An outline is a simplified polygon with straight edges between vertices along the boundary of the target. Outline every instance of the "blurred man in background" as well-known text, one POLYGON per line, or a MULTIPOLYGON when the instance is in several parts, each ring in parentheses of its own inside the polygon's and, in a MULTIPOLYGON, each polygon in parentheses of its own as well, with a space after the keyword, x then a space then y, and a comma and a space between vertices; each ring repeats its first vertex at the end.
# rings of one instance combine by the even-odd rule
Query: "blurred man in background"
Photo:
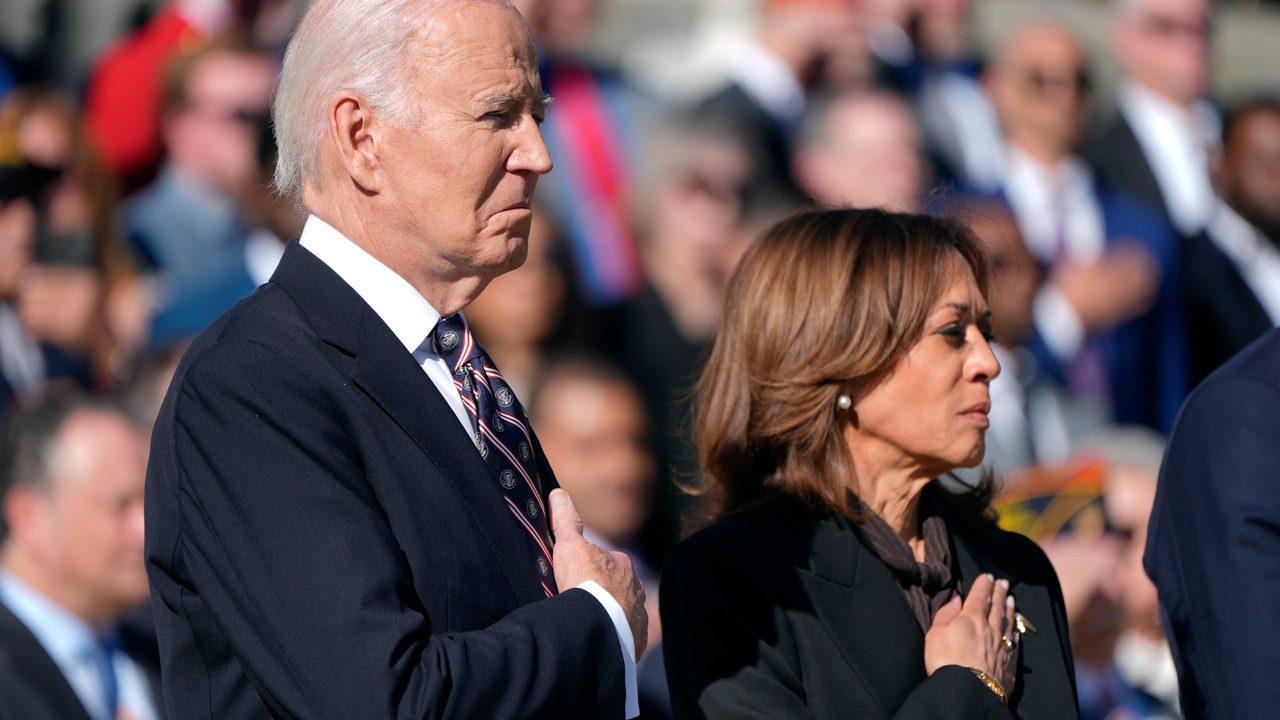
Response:
POLYGON ((842 94, 811 103, 798 141, 793 164, 795 176, 806 193, 822 205, 850 207, 880 207, 899 212, 919 211, 928 180, 920 127, 909 105, 898 96, 887 92, 869 91, 842 94))
MULTIPOLYGON (((182 301, 185 294, 199 293, 204 286, 240 269, 248 229, 243 204, 249 193, 263 193, 258 160, 260 128, 268 114, 276 68, 273 58, 245 41, 232 38, 210 44, 178 60, 172 67, 164 99, 162 131, 168 159, 156 181, 131 199, 125 210, 128 234, 142 258, 153 268, 158 279, 155 304, 160 312, 182 301)), ((204 328, 201 324, 188 328, 191 335, 204 328)))
POLYGON ((1210 47, 1213 9, 1210 0, 1112 0, 1112 42, 1124 75, 1119 94, 1117 112, 1090 143, 1089 159, 1103 178, 1161 211, 1184 238, 1204 230, 1214 209, 1214 194, 1210 179, 1210 165, 1218 149, 1219 119, 1213 107, 1204 100, 1210 78, 1210 47))
POLYGON ((1245 103, 1234 110, 1223 126, 1223 155, 1216 172, 1216 185, 1220 198, 1206 232, 1186 240, 1184 266, 1187 317, 1193 378, 1197 383, 1268 330, 1280 324, 1280 100, 1259 100, 1245 103))
POLYGON ((156 651, 120 625, 124 615, 146 601, 148 589, 143 560, 143 498, 146 452, 139 433, 118 409, 104 402, 77 396, 50 396, 18 419, 11 430, 3 459, 3 541, 0 552, 0 719, 13 720, 36 718, 111 720, 126 716, 134 720, 153 720, 160 716, 156 651))
POLYGON ((1046 280, 1034 302, 1036 336, 1032 342, 1043 368, 1078 397, 1095 405, 1121 424, 1139 423, 1167 432, 1187 391, 1186 349, 1178 291, 1177 237, 1157 215, 1096 177, 1075 153, 1089 108, 1089 82, 1084 54, 1074 37, 1056 25, 1038 22, 1019 27, 1009 36, 987 78, 1006 141, 1006 163, 1002 187, 1028 248, 1046 270, 1046 280))

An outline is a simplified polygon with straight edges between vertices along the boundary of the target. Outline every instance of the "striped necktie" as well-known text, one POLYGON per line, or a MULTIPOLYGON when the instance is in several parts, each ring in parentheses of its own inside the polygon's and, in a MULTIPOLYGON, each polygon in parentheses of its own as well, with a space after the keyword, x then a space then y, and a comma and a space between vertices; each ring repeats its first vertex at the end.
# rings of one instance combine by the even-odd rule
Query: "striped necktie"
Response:
POLYGON ((451 369, 454 384, 468 413, 478 450, 497 481, 508 508, 524 532, 537 576, 546 595, 551 597, 556 591, 552 565, 551 543, 542 489, 535 456, 536 445, 523 408, 493 362, 475 341, 461 314, 442 317, 433 331, 434 348, 451 369))

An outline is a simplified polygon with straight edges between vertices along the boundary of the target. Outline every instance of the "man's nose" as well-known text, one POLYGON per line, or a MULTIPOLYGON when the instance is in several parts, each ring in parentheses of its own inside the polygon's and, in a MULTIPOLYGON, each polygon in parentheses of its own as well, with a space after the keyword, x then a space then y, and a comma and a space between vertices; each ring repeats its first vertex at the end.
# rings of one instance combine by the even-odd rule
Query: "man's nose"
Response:
POLYGON ((517 144, 508 161, 508 170, 512 172, 526 172, 538 175, 548 174, 555 167, 549 150, 544 140, 540 126, 535 122, 529 120, 521 125, 517 144))

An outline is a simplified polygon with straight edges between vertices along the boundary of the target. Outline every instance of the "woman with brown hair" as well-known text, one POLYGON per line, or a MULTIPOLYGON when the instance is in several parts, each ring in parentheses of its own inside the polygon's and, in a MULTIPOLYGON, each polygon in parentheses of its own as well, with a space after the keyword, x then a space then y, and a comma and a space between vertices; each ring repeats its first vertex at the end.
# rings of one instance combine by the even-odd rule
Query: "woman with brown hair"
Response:
POLYGON ((1051 565, 1031 540, 998 530, 986 511, 990 482, 973 489, 939 477, 981 461, 990 405, 988 385, 1000 370, 989 343, 990 313, 985 302, 986 264, 973 236, 950 220, 874 210, 825 210, 804 213, 778 223, 748 252, 730 284, 710 359, 698 384, 695 439, 715 522, 680 545, 666 563, 661 602, 666 668, 677 718, 1078 718, 1062 595, 1051 565))

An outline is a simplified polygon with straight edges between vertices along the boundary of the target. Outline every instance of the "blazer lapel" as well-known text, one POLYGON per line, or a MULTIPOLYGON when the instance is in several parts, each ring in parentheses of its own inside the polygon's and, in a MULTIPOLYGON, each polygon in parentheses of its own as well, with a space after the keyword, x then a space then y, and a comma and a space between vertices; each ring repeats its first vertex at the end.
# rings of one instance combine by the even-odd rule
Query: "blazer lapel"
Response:
POLYGON ((393 333, 359 295, 320 260, 295 242, 290 244, 272 280, 285 288, 308 316, 323 340, 353 357, 350 379, 413 441, 465 503, 480 535, 484 538, 520 604, 530 603, 545 597, 526 557, 526 542, 516 521, 511 515, 486 464, 433 383, 393 333))
POLYGON ((810 554, 811 570, 799 570, 801 582, 818 618, 826 628, 845 659, 886 716, 891 715, 925 676, 923 660, 923 635, 898 586, 889 571, 865 542, 858 531, 842 518, 833 517, 820 520, 815 527, 810 554))

